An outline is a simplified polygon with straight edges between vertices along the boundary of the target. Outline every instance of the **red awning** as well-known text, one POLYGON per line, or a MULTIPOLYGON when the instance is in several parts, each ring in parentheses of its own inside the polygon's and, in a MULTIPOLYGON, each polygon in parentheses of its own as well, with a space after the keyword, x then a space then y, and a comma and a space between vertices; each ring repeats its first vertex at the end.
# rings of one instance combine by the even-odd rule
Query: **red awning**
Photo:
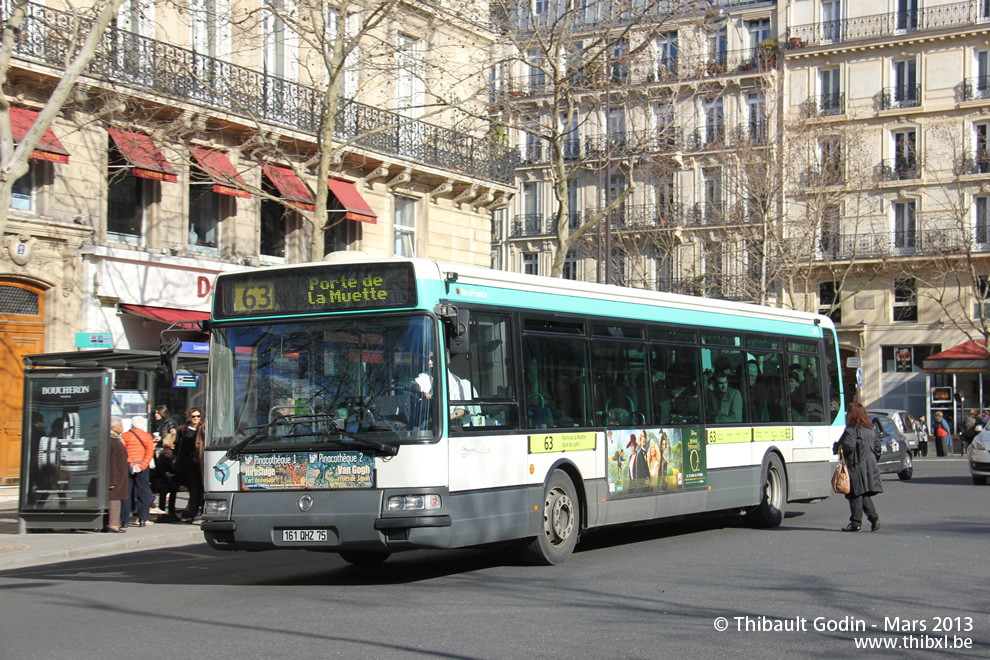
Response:
POLYGON ((207 320, 211 317, 209 313, 169 308, 128 304, 120 304, 119 307, 122 312, 165 323, 170 324, 181 321, 198 321, 207 320))
POLYGON ((335 179, 327 179, 330 190, 346 211, 345 219, 377 224, 377 216, 372 210, 352 183, 335 179))
POLYGON ((265 175, 270 179, 272 183, 280 192, 284 200, 290 204, 302 210, 309 211, 315 210, 314 198, 301 179, 291 169, 280 166, 265 164, 262 168, 265 175))
POLYGON ((922 367, 926 373, 965 373, 990 372, 990 356, 981 339, 976 341, 968 341, 949 349, 944 350, 925 359, 922 367))
MULTIPOLYGON (((63 146, 50 127, 44 133, 35 150, 30 154, 30 158, 61 163, 69 163, 69 153, 63 146)), ((12 134, 15 142, 20 142, 34 124, 39 113, 36 111, 18 107, 10 107, 9 110, 12 134)))
POLYGON ((164 157, 149 136, 131 132, 124 131, 110 127, 108 133, 124 157, 133 167, 132 172, 136 177, 171 182, 177 182, 177 172, 164 157))
POLYGON ((250 193, 243 189, 230 185, 224 182, 236 182, 246 186, 244 181, 225 154, 214 150, 191 146, 191 152, 200 165, 214 180, 213 190, 217 193, 244 198, 250 198, 250 193))

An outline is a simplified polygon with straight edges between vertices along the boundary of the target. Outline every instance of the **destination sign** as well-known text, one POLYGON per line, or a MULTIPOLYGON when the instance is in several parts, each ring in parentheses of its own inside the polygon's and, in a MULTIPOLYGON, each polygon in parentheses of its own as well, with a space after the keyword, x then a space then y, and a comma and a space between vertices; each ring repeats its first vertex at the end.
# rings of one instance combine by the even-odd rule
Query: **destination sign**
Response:
POLYGON ((367 309, 400 308, 415 306, 417 299, 414 269, 411 263, 364 263, 360 264, 328 264, 302 268, 266 269, 220 275, 217 281, 213 315, 218 319, 290 314, 321 313, 367 309))

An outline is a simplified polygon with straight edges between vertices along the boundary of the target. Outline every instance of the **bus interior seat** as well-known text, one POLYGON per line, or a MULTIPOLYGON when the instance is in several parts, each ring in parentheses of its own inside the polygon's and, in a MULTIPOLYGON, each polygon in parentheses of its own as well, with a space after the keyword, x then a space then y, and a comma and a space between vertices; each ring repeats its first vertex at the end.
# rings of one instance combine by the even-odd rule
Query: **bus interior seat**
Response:
POLYGON ((527 396, 528 420, 528 428, 550 428, 554 426, 554 423, 552 411, 546 407, 544 397, 536 392, 527 396))

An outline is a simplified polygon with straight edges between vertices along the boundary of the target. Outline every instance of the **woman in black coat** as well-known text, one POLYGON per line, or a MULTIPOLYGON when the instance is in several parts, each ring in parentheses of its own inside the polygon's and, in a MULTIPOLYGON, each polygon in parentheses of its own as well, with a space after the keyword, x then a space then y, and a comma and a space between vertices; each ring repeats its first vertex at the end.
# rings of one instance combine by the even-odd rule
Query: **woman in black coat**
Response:
POLYGON ((879 518, 871 497, 883 491, 881 476, 877 461, 881 453, 881 443, 872 425, 865 409, 861 404, 855 403, 850 406, 846 419, 846 427, 841 437, 833 446, 833 453, 838 454, 841 449, 850 476, 850 492, 846 495, 850 508, 850 523, 841 531, 854 532, 860 531, 864 510, 871 525, 871 531, 876 531, 880 528, 879 518))

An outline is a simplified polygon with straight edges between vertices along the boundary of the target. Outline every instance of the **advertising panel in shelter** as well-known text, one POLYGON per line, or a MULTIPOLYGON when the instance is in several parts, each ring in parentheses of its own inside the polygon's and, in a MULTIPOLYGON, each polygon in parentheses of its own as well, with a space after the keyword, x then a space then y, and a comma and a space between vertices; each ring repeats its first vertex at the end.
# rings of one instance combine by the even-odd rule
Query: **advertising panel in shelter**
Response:
POLYGON ((644 429, 630 428, 611 430, 606 433, 607 447, 607 478, 610 498, 671 491, 707 486, 706 444, 699 428, 666 428, 644 429))
POLYGON ((25 373, 24 423, 21 500, 21 510, 27 512, 52 512, 93 511, 105 507, 106 499, 106 448, 109 435, 109 372, 103 370, 85 371, 38 370, 25 373))

